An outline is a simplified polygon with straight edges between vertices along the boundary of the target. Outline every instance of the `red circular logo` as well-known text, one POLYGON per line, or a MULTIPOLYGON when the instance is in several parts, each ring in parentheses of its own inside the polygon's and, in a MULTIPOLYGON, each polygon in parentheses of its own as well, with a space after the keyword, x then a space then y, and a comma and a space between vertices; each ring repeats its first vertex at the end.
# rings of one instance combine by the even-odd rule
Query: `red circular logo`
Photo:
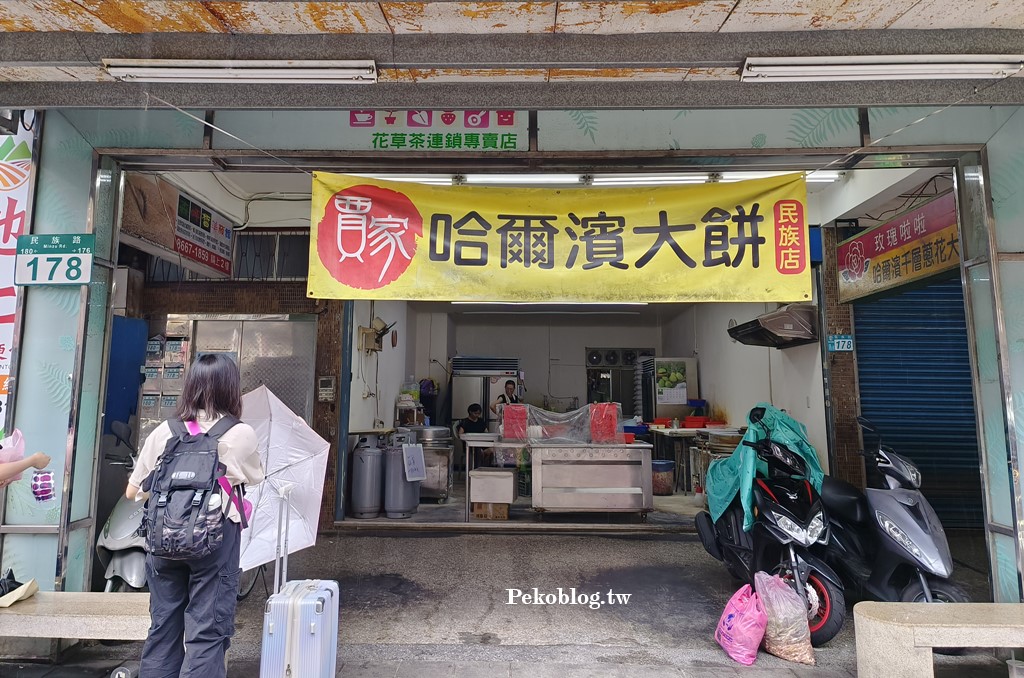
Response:
POLYGON ((395 281, 406 271, 416 252, 417 238, 422 235, 422 217, 407 196, 395 191, 371 185, 357 185, 335 193, 327 203, 323 217, 318 226, 317 250, 321 262, 334 279, 348 286, 361 289, 378 289, 395 281))

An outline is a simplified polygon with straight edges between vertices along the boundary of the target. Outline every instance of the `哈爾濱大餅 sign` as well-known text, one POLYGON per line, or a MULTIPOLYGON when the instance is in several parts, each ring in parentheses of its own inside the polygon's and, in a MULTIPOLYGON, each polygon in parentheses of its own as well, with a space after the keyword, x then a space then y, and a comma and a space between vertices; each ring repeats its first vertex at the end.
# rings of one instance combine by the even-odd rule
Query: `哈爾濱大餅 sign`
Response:
POLYGON ((317 172, 313 178, 309 296, 320 298, 475 301, 796 301, 810 299, 810 283, 805 184, 802 175, 794 174, 745 182, 672 187, 579 189, 518 189, 462 186, 444 187, 383 181, 317 172))
POLYGON ((838 286, 840 302, 847 302, 917 281, 959 266, 960 255, 955 198, 951 191, 886 223, 868 230, 839 244, 837 248, 838 286))

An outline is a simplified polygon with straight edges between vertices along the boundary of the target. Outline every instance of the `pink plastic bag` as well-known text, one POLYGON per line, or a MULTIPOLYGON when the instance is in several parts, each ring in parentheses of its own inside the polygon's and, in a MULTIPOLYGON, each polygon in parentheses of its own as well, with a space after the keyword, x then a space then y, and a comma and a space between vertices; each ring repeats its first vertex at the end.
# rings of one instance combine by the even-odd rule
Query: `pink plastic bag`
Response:
MULTIPOLYGON (((25 443, 22 434, 19 429, 14 429, 11 435, 1 440, 0 441, 0 463, 8 463, 22 460, 25 456, 25 443)), ((20 473, 10 479, 12 481, 21 479, 22 475, 20 473)))
POLYGON ((745 585, 730 598, 721 617, 715 632, 715 639, 733 660, 748 666, 754 663, 767 626, 767 616, 757 593, 753 592, 750 585, 745 585))

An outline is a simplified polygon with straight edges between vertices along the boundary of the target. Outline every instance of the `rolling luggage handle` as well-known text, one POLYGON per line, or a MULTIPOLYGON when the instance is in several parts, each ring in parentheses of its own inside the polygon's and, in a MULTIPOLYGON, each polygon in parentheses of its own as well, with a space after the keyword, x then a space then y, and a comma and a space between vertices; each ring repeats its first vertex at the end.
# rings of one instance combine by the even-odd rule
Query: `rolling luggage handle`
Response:
POLYGON ((278 535, 275 566, 274 593, 278 594, 287 580, 288 548, 289 516, 290 510, 289 497, 294 485, 290 483, 280 485, 278 489, 280 500, 278 528, 278 535), (282 539, 283 541, 283 552, 282 549, 282 539))

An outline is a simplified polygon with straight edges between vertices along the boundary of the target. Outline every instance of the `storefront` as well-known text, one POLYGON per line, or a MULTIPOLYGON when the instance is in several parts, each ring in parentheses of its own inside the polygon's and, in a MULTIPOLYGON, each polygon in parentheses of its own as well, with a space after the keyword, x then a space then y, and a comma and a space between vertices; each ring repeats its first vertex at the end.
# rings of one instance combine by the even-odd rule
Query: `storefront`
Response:
MULTIPOLYGON (((194 349, 245 352, 246 323, 313 323, 316 338, 301 350, 311 379, 302 389, 312 427, 331 443, 320 526, 345 518, 346 464, 354 431, 391 427, 402 385, 410 374, 442 385, 434 417, 463 416, 444 406, 452 356, 519 356, 529 404, 553 411, 588 402, 587 353, 653 349, 654 355, 698 359, 699 393, 729 425, 739 425, 754 402, 767 399, 807 424, 824 466, 840 477, 859 480, 856 379, 845 360, 821 360, 826 335, 854 335, 851 314, 833 292, 836 233, 828 226, 924 167, 947 168, 955 177, 967 322, 978 427, 986 528, 996 600, 1019 600, 1019 536, 1013 527, 1022 511, 1020 488, 1009 481, 1017 471, 1011 394, 1021 368, 1007 349, 1020 339, 1013 323, 1016 260, 1000 260, 996 253, 1017 250, 1012 227, 1024 204, 1013 180, 1024 118, 1016 108, 950 109, 890 140, 890 146, 854 154, 862 139, 854 109, 690 111, 490 111, 481 111, 458 132, 440 131, 450 111, 409 112, 404 127, 391 129, 383 112, 289 112, 285 127, 278 112, 215 112, 207 129, 200 119, 175 110, 50 110, 42 122, 32 234, 92 233, 97 237, 89 287, 36 287, 21 292, 13 401, 7 424, 22 430, 32 449, 47 450, 65 473, 58 483, 61 505, 39 505, 10 491, 3 523, 2 566, 35 573, 44 585, 56 571, 56 588, 86 589, 91 548, 103 517, 97 511, 105 406, 113 349, 112 280, 142 241, 189 259, 188 247, 125 229, 132 173, 175 173, 167 182, 234 225, 235 248, 274 244, 269 260, 249 248, 247 274, 195 281, 195 255, 186 267, 137 266, 148 273, 136 314, 148 316, 147 339, 169 316, 186 315, 194 349), (592 191, 627 173, 666 176, 671 172, 717 184, 728 172, 838 170, 850 173, 841 190, 812 193, 805 221, 822 225, 823 266, 809 272, 811 300, 824 308, 818 342, 779 351, 730 342, 726 330, 775 309, 773 300, 631 305, 626 303, 665 300, 628 289, 600 317, 579 308, 493 309, 482 294, 466 305, 450 305, 459 295, 347 301, 308 297, 303 273, 281 259, 282 239, 302 235, 289 211, 257 216, 265 229, 250 234, 248 220, 266 202, 284 210, 290 199, 310 214, 291 182, 309 184, 308 171, 406 173, 430 168, 436 178, 467 180, 474 171, 520 173, 525 166, 569 175, 592 191), (199 347, 203 323, 235 323, 228 339, 199 347), (272 188, 230 181, 232 172, 264 173, 272 188), (378 330, 381 350, 365 350, 360 327, 378 330), (839 119, 820 133, 806 130, 807 118, 839 119), (222 175, 230 187, 220 192, 199 175, 222 175), (439 131, 413 131, 436 118, 439 131), (527 128, 528 116, 536 117, 536 133, 527 128), (385 119, 367 126, 368 113, 385 119)), ((871 109, 871 138, 880 138, 922 115, 913 109, 871 109)), ((152 207, 162 200, 159 189, 142 203, 152 207)))

